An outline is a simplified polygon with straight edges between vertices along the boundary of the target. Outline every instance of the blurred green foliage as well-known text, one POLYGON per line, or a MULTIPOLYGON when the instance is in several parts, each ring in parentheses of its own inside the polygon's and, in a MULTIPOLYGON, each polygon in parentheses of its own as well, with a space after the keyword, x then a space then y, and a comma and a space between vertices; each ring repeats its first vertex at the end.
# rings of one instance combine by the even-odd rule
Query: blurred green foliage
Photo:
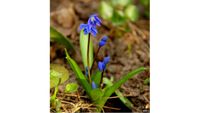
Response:
POLYGON ((65 90, 66 93, 72 93, 77 91, 78 89, 78 84, 74 83, 70 83, 66 85, 65 90))
POLYGON ((140 2, 143 6, 145 10, 144 16, 145 15, 148 19, 150 16, 150 0, 140 0, 140 2))
POLYGON ((59 80, 60 78, 61 80, 61 84, 65 82, 67 79, 68 81, 69 75, 68 71, 64 66, 57 64, 50 64, 50 88, 55 87, 57 84, 58 86, 59 80))
MULTIPOLYGON (((140 14, 138 7, 134 4, 133 5, 133 0, 102 0, 99 7, 99 13, 103 19, 110 21, 114 25, 121 25, 128 21, 130 21, 134 22, 138 20, 141 15, 140 14)), ((150 0, 140 0, 139 3, 144 7, 145 11, 145 17, 146 15, 149 19, 149 4, 150 0)))
MULTIPOLYGON (((57 64, 50 64, 50 88, 54 88, 54 92, 52 96, 50 98, 50 103, 52 107, 53 108, 57 111, 55 112, 60 112, 61 104, 60 100, 57 97, 58 90, 58 86, 68 80, 69 76, 69 72, 68 71, 64 66, 57 64)), ((78 84, 74 83, 69 83, 71 84, 67 84, 65 87, 65 93, 71 93, 76 92, 78 88, 78 84)))
POLYGON ((149 77, 144 80, 144 84, 146 85, 150 84, 150 78, 149 77))

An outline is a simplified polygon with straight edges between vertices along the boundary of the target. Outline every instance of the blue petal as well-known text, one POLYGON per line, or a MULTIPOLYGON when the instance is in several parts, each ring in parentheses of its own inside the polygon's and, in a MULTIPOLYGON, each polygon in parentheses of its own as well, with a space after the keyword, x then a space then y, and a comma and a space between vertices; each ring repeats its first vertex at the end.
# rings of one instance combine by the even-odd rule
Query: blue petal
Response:
POLYGON ((97 86, 93 80, 92 82, 92 89, 96 89, 97 87, 97 86))
POLYGON ((104 36, 101 40, 106 42, 108 38, 107 36, 104 36))
POLYGON ((99 43, 100 48, 101 47, 105 45, 108 38, 107 36, 104 36, 99 43))
POLYGON ((103 63, 102 62, 98 62, 98 67, 100 71, 103 71, 102 65, 103 63))
POLYGON ((81 29, 79 30, 81 30, 88 27, 88 24, 81 24, 79 28, 81 29))
POLYGON ((85 35, 89 34, 90 33, 90 29, 88 27, 83 30, 85 35))
POLYGON ((106 57, 105 57, 103 61, 104 64, 107 64, 110 60, 110 56, 106 57))
POLYGON ((100 71, 103 71, 105 68, 106 67, 104 63, 102 62, 98 62, 98 67, 100 71))
POLYGON ((100 26, 101 22, 102 21, 98 18, 97 14, 93 14, 93 16, 92 14, 88 20, 88 24, 96 27, 96 26, 100 26))
POLYGON ((86 35, 90 33, 89 25, 87 24, 81 24, 79 28, 80 28, 81 31, 83 28, 84 34, 86 34, 86 35))
POLYGON ((88 21, 88 25, 93 26, 95 26, 94 22, 90 19, 88 21))
POLYGON ((106 43, 106 42, 101 40, 99 43, 100 48, 101 47, 105 45, 106 43))
POLYGON ((101 21, 97 16, 93 17, 95 18, 96 25, 100 26, 102 22, 101 21))
POLYGON ((90 28, 91 32, 90 30, 91 34, 94 36, 96 36, 96 35, 98 32, 96 28, 95 27, 91 27, 91 30, 90 28))

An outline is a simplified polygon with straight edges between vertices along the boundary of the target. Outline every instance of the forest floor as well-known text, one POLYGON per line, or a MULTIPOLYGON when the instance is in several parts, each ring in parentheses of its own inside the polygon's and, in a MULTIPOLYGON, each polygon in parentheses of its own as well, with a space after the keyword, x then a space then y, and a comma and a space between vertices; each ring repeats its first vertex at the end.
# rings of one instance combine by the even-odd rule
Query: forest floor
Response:
MULTIPOLYGON (((129 28, 131 28, 130 32, 124 31, 123 27, 119 28, 113 26, 108 22, 104 20, 102 27, 98 28, 100 34, 98 34, 96 38, 93 38, 93 43, 95 52, 97 49, 97 45, 100 38, 105 35, 109 36, 109 40, 106 46, 101 49, 100 55, 97 59, 102 59, 106 55, 110 55, 111 59, 107 67, 106 74, 107 78, 108 77, 114 76, 114 81, 119 80, 122 76, 135 69, 141 67, 139 66, 149 67, 150 60, 149 59, 149 24, 149 20, 141 18, 137 22, 133 23, 130 22, 127 24, 129 28)), ((51 21, 51 25, 55 27, 61 33, 68 37, 73 44, 77 52, 70 54, 78 63, 84 71, 84 70, 81 58, 79 42, 79 34, 78 30, 80 23, 86 23, 89 16, 90 15, 97 12, 98 1, 92 0, 51 0, 50 9, 51 21)), ((105 106, 104 111, 107 112, 129 112, 148 113, 150 108, 150 88, 149 84, 144 83, 145 79, 149 78, 150 76, 149 72, 144 72, 132 78, 122 85, 119 90, 132 102, 134 106, 131 110, 124 106, 122 102, 117 98, 109 99, 105 106)), ((58 98, 62 100, 62 109, 69 112, 76 111, 89 111, 93 109, 90 102, 82 88, 79 88, 79 92, 74 94, 64 94, 63 87, 64 86, 60 86, 59 89, 58 98)), ((66 82, 77 82, 74 74, 71 70, 65 58, 65 53, 63 47, 55 42, 50 42, 50 62, 64 65, 68 69, 70 74, 69 77, 70 79, 66 82)), ((97 67, 96 63, 94 67, 97 67)), ((112 96, 116 96, 114 93, 112 96)))

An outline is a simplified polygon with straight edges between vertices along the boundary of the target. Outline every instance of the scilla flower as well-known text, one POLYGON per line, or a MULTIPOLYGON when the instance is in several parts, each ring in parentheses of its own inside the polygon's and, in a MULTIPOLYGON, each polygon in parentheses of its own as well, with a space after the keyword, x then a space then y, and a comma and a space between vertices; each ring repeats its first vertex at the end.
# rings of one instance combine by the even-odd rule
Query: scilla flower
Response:
POLYGON ((99 45, 99 47, 101 47, 105 45, 107 41, 108 37, 106 36, 105 36, 100 40, 99 45))
POLYGON ((95 37, 96 36, 98 32, 96 28, 98 26, 100 26, 101 22, 102 21, 98 18, 97 14, 93 14, 93 16, 92 14, 88 20, 88 23, 86 24, 81 24, 79 28, 80 28, 81 31, 83 29, 85 35, 89 34, 90 33, 95 37))
POLYGON ((101 25, 101 21, 99 17, 98 18, 97 14, 93 14, 93 16, 92 14, 88 20, 88 24, 96 27, 96 26, 100 26, 101 25))
POLYGON ((81 24, 80 26, 80 30, 82 30, 83 28, 84 34, 89 34, 90 30, 89 29, 89 25, 87 24, 81 24))
POLYGON ((108 57, 105 57, 103 61, 105 65, 106 64, 110 61, 110 56, 106 56, 108 57))
POLYGON ((101 71, 105 70, 106 66, 104 62, 99 61, 98 63, 98 67, 100 71, 101 71))
POLYGON ((83 30, 85 35, 86 35, 90 33, 94 36, 96 36, 96 35, 98 32, 95 26, 92 26, 88 24, 81 24, 80 26, 80 30, 84 29, 83 30))
POLYGON ((97 87, 97 86, 93 80, 92 82, 92 89, 96 89, 97 87))
POLYGON ((91 29, 90 27, 90 33, 95 37, 96 36, 98 32, 96 28, 97 27, 91 26, 90 25, 91 29))
POLYGON ((107 58, 106 56, 102 62, 100 60, 98 63, 98 67, 100 71, 104 71, 106 67, 106 66, 110 60, 110 59, 109 55, 107 58))

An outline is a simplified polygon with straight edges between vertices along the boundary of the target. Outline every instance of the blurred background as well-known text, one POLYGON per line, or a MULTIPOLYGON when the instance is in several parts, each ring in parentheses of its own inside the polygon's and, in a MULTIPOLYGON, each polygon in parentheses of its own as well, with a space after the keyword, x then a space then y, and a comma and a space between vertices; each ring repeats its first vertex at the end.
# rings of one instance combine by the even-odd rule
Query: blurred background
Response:
MULTIPOLYGON (((74 74, 70 69, 70 68, 66 61, 65 56, 64 48, 67 47, 69 51, 71 56, 77 61, 84 71, 80 52, 79 37, 79 24, 87 22, 88 18, 91 14, 97 13, 102 20, 102 26, 97 29, 99 33, 96 38, 92 38, 95 52, 97 50, 97 46, 98 42, 102 36, 106 35, 110 38, 106 46, 102 48, 100 55, 98 58, 100 61, 104 55, 110 55, 111 60, 105 74, 109 77, 113 76, 115 81, 120 79, 120 77, 132 70, 137 68, 141 66, 149 67, 149 46, 150 48, 149 41, 150 36, 149 31, 150 31, 149 26, 150 13, 149 9, 150 5, 150 0, 50 0, 50 24, 52 29, 62 34, 71 44, 70 46, 66 46, 62 40, 56 41, 51 37, 50 48, 50 64, 59 64, 64 66, 68 69, 69 73, 69 82, 76 82, 74 74)), ((117 99, 112 99, 108 101, 106 105, 118 108, 122 111, 149 112, 150 107, 149 98, 149 82, 150 74, 147 72, 134 77, 121 86, 120 91, 125 95, 132 95, 127 97, 132 103, 134 105, 131 110, 120 104, 116 105, 117 99)), ((62 109, 73 109, 68 106, 64 104, 62 109)), ((79 87, 80 95, 85 95, 82 89, 79 87)), ((68 101, 74 100, 74 102, 79 101, 74 98, 70 98, 68 101)), ((59 89, 59 92, 62 93, 63 91, 62 85, 59 89)), ((87 100, 82 100, 87 103, 87 100)), ((107 111, 113 111, 108 109, 107 109, 107 111)))

